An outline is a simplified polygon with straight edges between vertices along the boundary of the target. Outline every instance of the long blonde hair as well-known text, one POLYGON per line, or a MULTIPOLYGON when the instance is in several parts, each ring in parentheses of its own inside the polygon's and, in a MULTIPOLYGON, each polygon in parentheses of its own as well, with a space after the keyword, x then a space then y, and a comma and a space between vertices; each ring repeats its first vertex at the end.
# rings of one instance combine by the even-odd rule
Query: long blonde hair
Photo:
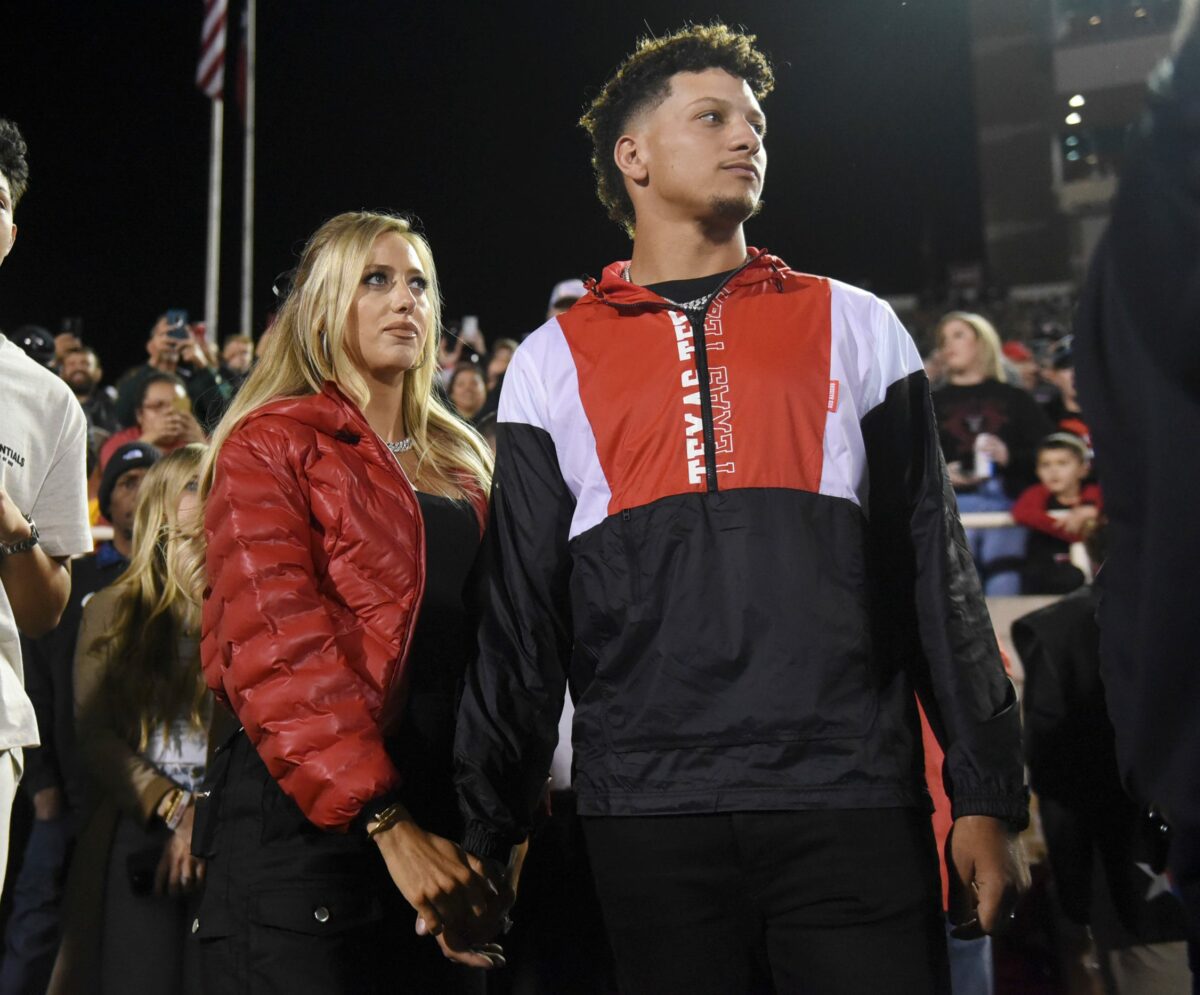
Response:
POLYGON ((124 718, 126 737, 144 752, 156 727, 169 726, 185 711, 192 726, 201 730, 207 721, 207 689, 197 660, 186 670, 178 665, 177 640, 180 635, 198 635, 201 613, 193 592, 202 584, 203 563, 184 536, 191 533, 190 524, 178 521, 177 506, 185 490, 196 482, 207 447, 192 443, 168 455, 150 468, 140 484, 134 521, 132 555, 128 569, 113 585, 117 597, 112 623, 89 649, 105 658, 106 666, 101 691, 109 700, 111 714, 124 718))
POLYGON ((427 295, 430 302, 430 326, 420 361, 405 375, 403 409, 405 428, 419 455, 418 471, 427 462, 442 478, 459 483, 464 475, 486 494, 490 488, 493 460, 490 449, 480 436, 433 397, 441 330, 441 298, 430 246, 405 217, 385 213, 347 212, 329 219, 312 236, 303 250, 291 289, 266 340, 259 360, 212 436, 211 447, 201 475, 201 497, 208 500, 220 448, 249 414, 279 399, 319 393, 326 381, 332 381, 362 410, 369 400, 368 387, 344 347, 348 316, 375 242, 383 234, 396 233, 412 246, 428 279, 427 295))
POLYGON ((962 311, 951 311, 940 318, 935 329, 935 341, 939 351, 943 346, 943 335, 945 327, 952 321, 961 321, 973 330, 981 350, 981 363, 985 379, 990 379, 1004 382, 1004 374, 1001 360, 1002 350, 1000 336, 990 321, 980 314, 962 311))

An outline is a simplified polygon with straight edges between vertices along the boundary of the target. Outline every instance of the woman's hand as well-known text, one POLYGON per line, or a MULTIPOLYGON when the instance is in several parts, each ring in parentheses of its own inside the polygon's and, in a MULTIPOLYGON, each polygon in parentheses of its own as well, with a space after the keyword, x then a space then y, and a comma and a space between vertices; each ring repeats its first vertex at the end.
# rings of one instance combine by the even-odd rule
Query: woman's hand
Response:
POLYGON ((995 435, 988 433, 984 433, 977 437, 976 445, 979 450, 984 452, 996 466, 1006 467, 1010 459, 1009 449, 1002 439, 995 435))
POLYGON ((495 944, 473 946, 478 922, 489 922, 501 900, 498 889, 472 867, 468 856, 453 842, 424 831, 406 814, 401 820, 374 836, 394 883, 417 913, 416 930, 418 934, 436 936, 444 954, 455 961, 475 967, 489 968, 503 965, 503 955, 495 944))
POLYGON ((194 821, 194 806, 190 803, 181 821, 164 847, 155 875, 154 895, 168 894, 176 896, 190 893, 199 889, 203 882, 205 870, 204 861, 191 855, 191 840, 194 821))

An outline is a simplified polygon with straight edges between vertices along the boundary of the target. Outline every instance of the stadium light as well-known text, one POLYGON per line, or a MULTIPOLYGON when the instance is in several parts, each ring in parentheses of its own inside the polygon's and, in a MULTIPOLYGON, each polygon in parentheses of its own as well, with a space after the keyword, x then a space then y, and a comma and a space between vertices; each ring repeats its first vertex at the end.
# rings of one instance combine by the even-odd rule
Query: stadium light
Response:
POLYGON ((1082 118, 1080 114, 1076 112, 1072 112, 1066 116, 1065 123, 1070 126, 1075 126, 1082 123, 1082 118))
POLYGON ((1074 94, 1068 101, 1069 106, 1073 108, 1079 108, 1085 106, 1086 100, 1082 94, 1074 94))

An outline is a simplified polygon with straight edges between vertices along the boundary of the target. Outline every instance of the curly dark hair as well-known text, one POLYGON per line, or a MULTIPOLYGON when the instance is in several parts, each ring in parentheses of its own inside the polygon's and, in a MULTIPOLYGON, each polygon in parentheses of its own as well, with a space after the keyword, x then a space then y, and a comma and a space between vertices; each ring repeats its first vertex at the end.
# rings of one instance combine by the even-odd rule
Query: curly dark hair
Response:
POLYGON ((27 157, 27 145, 16 123, 4 118, 0 118, 0 174, 7 178, 12 196, 12 206, 14 209, 28 187, 29 173, 27 157))
POLYGON ((670 78, 679 72, 700 72, 717 67, 745 81, 758 100, 768 95, 774 87, 774 72, 768 59, 753 46, 757 36, 734 31, 719 21, 708 25, 691 25, 663 38, 643 37, 634 52, 620 65, 579 121, 592 140, 592 162, 597 184, 597 194, 609 216, 633 235, 634 210, 623 181, 623 175, 613 160, 613 148, 630 120, 637 114, 656 106, 670 95, 670 78))

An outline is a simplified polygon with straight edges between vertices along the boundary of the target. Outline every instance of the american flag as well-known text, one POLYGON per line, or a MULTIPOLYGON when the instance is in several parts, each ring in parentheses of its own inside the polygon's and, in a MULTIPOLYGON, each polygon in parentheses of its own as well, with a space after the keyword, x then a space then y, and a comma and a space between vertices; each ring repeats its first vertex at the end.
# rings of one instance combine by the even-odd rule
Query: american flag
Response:
POLYGON ((223 95, 227 12, 227 0, 204 0, 205 13, 201 38, 201 48, 196 80, 197 85, 210 99, 221 99, 223 95))

